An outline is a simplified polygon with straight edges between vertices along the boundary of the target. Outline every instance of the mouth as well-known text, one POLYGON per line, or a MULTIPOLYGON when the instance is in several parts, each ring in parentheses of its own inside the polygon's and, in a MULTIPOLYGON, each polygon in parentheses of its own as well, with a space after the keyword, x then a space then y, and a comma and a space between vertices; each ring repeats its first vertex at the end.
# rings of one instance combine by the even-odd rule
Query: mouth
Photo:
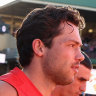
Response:
POLYGON ((80 63, 76 63, 76 64, 72 66, 72 70, 73 69, 75 73, 78 73, 78 68, 79 70, 80 63))

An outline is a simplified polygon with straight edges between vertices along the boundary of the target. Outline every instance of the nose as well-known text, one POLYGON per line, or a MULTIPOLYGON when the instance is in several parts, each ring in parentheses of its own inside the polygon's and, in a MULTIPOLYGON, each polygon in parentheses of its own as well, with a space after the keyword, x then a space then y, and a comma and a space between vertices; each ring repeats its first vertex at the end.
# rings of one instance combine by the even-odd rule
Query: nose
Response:
POLYGON ((84 52, 79 51, 76 57, 76 59, 80 62, 84 60, 85 58, 83 54, 82 53, 84 52))
POLYGON ((87 91, 86 90, 86 83, 83 83, 80 87, 80 91, 83 92, 87 91))

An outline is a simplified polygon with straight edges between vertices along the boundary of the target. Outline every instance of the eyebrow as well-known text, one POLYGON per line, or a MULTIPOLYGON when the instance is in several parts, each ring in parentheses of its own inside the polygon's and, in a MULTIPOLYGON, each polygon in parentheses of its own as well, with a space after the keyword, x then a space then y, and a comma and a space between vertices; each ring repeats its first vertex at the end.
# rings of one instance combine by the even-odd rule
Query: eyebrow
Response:
POLYGON ((79 80, 84 81, 90 81, 82 77, 80 78, 79 79, 79 80))
POLYGON ((83 81, 87 81, 87 80, 83 78, 78 78, 83 81))
MULTIPOLYGON (((69 40, 68 41, 69 42, 73 42, 77 44, 78 46, 79 44, 81 48, 82 46, 84 45, 75 40, 71 39, 69 40)), ((66 42, 67 40, 64 41, 66 42)))

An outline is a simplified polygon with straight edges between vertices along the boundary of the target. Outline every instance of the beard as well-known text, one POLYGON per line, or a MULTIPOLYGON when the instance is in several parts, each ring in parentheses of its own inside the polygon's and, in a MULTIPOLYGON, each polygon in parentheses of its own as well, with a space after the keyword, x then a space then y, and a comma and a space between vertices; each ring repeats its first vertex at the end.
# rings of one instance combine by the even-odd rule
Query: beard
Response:
POLYGON ((66 85, 70 84, 74 81, 74 77, 73 79, 70 79, 65 75, 61 73, 62 74, 58 73, 56 74, 50 78, 54 81, 52 82, 55 82, 56 85, 66 85))
POLYGON ((64 74, 63 70, 56 70, 56 69, 53 65, 52 67, 52 63, 51 66, 47 64, 43 64, 43 71, 45 75, 45 77, 52 81, 54 83, 56 84, 54 85, 66 85, 72 83, 74 81, 74 77, 72 78, 71 78, 65 74, 67 73, 66 71, 64 74))

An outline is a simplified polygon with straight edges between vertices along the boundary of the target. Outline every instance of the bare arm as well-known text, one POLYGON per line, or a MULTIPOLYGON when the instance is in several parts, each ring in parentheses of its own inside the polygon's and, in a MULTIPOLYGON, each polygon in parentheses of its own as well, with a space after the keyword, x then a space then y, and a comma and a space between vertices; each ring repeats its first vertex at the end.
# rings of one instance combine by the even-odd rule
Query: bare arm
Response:
POLYGON ((16 89, 9 84, 3 81, 0 81, 0 96, 18 96, 16 89))

